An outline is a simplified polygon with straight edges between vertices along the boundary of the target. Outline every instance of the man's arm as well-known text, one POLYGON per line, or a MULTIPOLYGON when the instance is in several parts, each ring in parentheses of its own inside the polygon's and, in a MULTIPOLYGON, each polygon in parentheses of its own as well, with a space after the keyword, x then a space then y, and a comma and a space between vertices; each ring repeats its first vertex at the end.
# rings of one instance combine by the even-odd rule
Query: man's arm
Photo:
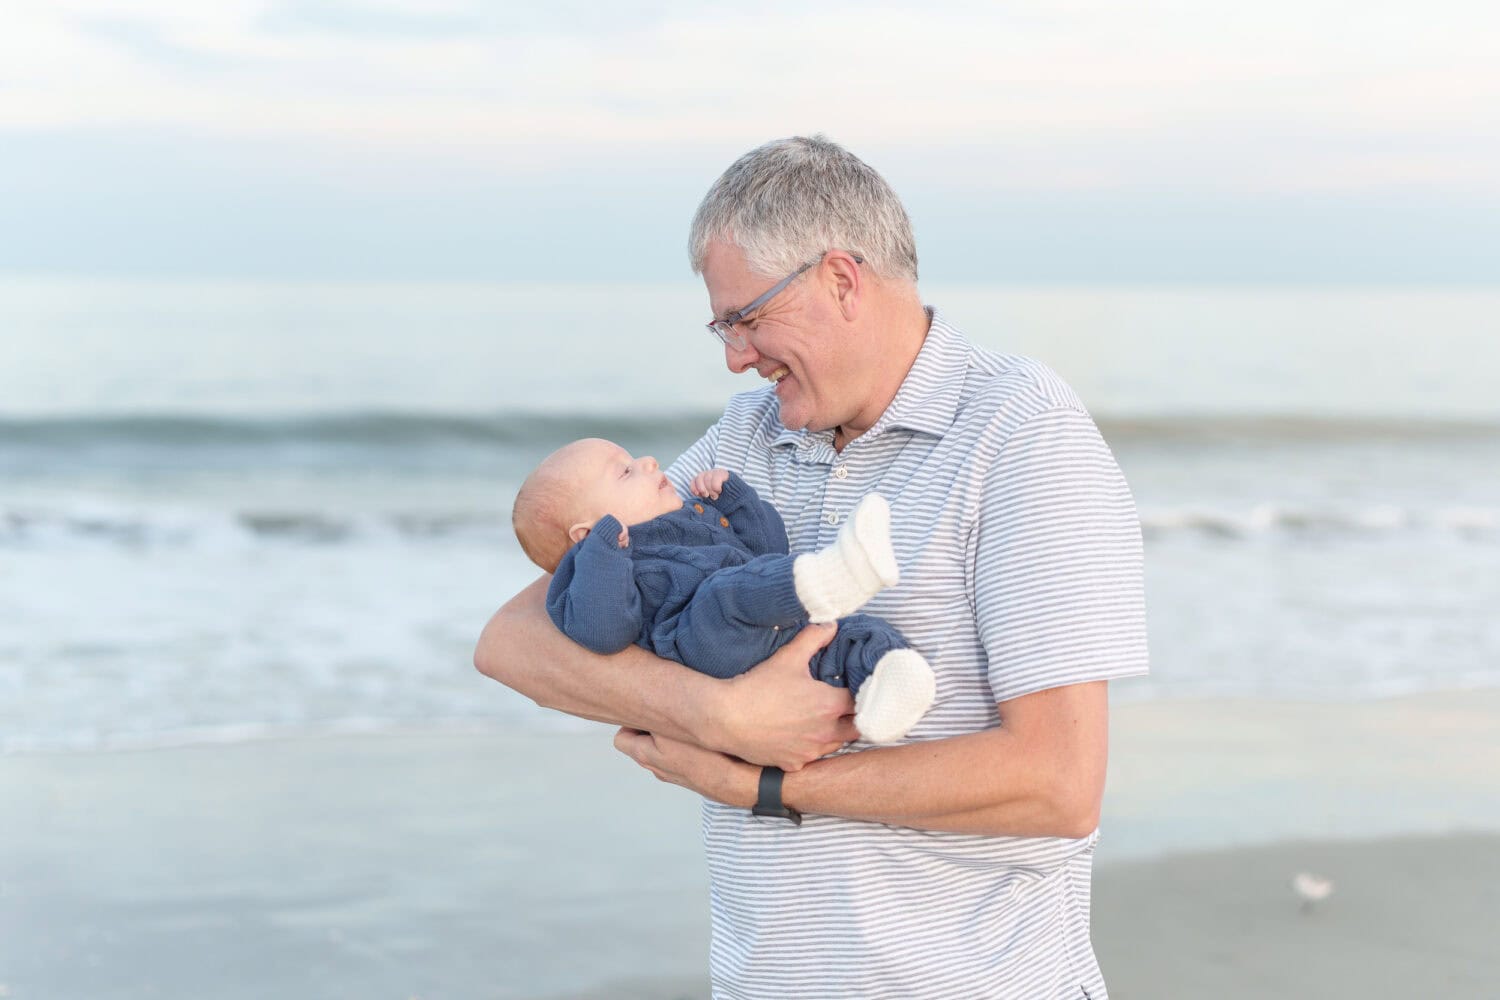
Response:
MULTIPOLYGON (((1100 681, 1039 691, 999 704, 1002 727, 955 737, 847 754, 816 761, 784 778, 783 802, 800 811, 937 831, 996 836, 1033 836, 1084 837, 1096 828, 1102 799, 1107 753, 1107 682, 1100 681)), ((663 780, 679 784, 727 804, 748 808, 756 802, 759 768, 668 739, 622 729, 615 744, 663 780)))
POLYGON ((548 578, 542 577, 503 606, 485 626, 473 658, 478 671, 520 692, 543 706, 584 718, 624 725, 752 761, 794 770, 858 737, 848 714, 853 710, 849 693, 814 679, 808 669, 808 659, 835 634, 833 627, 808 628, 761 665, 732 680, 717 680, 633 646, 609 657, 594 654, 566 638, 554 626, 544 609, 548 578))

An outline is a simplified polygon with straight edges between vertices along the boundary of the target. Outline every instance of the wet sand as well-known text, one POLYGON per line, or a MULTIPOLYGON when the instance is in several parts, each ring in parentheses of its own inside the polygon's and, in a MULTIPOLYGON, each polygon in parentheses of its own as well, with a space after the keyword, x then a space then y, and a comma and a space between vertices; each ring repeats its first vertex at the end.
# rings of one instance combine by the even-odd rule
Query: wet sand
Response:
MULTIPOLYGON (((416 733, 110 753, 0 757, 0 994, 15 998, 267 997, 697 998, 706 995, 707 900, 694 797, 654 781, 612 750, 604 728, 583 734, 416 733)), ((1500 972, 1493 942, 1500 914, 1500 691, 1324 706, 1262 702, 1171 703, 1116 706, 1111 773, 1095 886, 1095 946, 1115 997, 1333 997, 1486 996, 1500 972), (1334 896, 1305 913, 1288 884, 1303 869, 1335 879, 1334 896)))

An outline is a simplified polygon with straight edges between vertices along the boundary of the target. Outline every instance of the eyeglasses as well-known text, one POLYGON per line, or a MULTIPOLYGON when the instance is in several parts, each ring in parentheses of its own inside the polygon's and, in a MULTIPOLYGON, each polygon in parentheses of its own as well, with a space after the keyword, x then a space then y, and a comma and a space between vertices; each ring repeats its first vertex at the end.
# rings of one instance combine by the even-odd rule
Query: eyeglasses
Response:
MULTIPOLYGON (((743 308, 729 312, 723 317, 706 324, 708 329, 726 346, 739 351, 748 348, 748 337, 744 334, 736 331, 734 327, 745 320, 747 316, 763 306, 788 286, 793 280, 822 260, 822 256, 819 259, 808 263, 799 268, 743 308)), ((861 264, 865 261, 862 256, 855 254, 850 255, 857 264, 861 264)))

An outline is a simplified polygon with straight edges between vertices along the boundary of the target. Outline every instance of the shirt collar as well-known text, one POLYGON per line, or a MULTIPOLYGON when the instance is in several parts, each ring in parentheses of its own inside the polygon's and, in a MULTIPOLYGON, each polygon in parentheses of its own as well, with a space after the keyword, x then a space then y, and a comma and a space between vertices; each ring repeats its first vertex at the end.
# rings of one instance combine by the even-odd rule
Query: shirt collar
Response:
POLYGON ((831 432, 821 432, 816 435, 811 435, 805 431, 794 431, 781 427, 780 431, 771 442, 771 447, 777 447, 797 444, 810 437, 819 437, 825 434, 831 435, 831 432))
MULTIPOLYGON (((937 309, 929 307, 931 322, 924 343, 891 403, 870 429, 860 438, 869 438, 894 428, 940 436, 952 425, 958 411, 968 359, 968 346, 961 333, 944 321, 937 309)), ((809 448, 824 442, 831 448, 834 433, 832 429, 814 432, 804 430, 792 431, 782 426, 770 446, 799 445, 809 448)))
POLYGON ((951 426, 958 412, 968 361, 968 345, 960 333, 944 321, 936 309, 930 309, 931 323, 924 343, 891 403, 865 436, 895 429, 902 429, 941 437, 951 426))

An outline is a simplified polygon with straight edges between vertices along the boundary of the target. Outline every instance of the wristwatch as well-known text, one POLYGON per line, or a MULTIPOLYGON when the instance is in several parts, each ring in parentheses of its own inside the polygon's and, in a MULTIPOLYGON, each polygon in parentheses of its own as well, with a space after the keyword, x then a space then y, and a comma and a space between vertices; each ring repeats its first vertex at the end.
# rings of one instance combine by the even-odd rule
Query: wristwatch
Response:
POLYGON ((784 772, 780 768, 773 766, 764 766, 760 775, 758 789, 758 800, 752 810, 753 815, 766 817, 788 819, 795 825, 800 825, 802 821, 801 813, 785 805, 782 800, 782 787, 784 772))

